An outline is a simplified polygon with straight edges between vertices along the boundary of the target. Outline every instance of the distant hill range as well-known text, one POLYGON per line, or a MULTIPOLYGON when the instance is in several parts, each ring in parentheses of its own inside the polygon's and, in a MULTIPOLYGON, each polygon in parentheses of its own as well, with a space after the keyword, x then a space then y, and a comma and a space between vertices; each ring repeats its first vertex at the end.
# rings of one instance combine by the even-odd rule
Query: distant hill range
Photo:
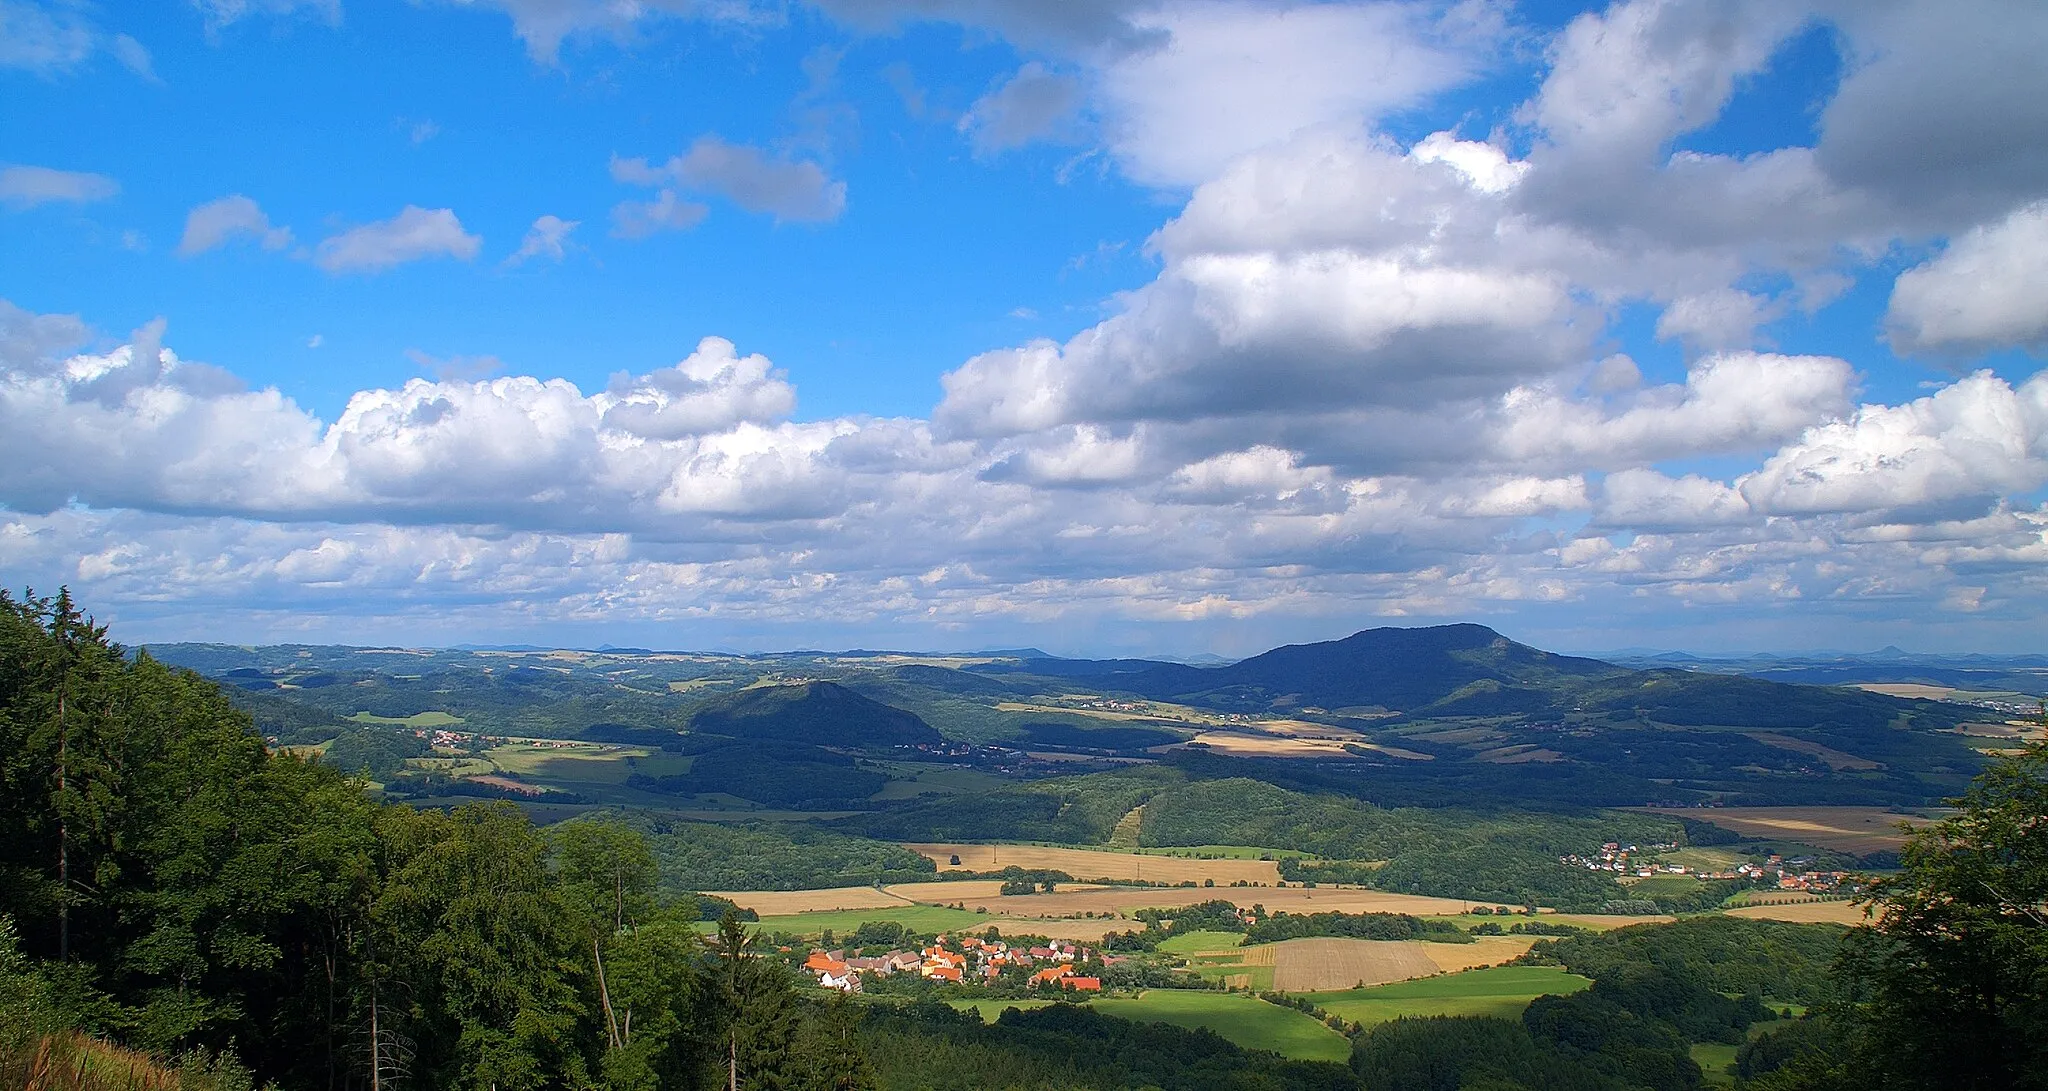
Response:
POLYGON ((805 743, 814 745, 864 747, 941 743, 944 737, 915 713, 878 702, 831 681, 753 687, 714 698, 691 714, 689 725, 693 732, 743 739, 805 743))
POLYGON ((1735 656, 1699 656, 1682 653, 1617 653, 1608 660, 1629 666, 1682 665, 1696 671, 1737 674, 1783 682, 1830 685, 1911 684, 1985 692, 2048 696, 2048 654, 1965 654, 1943 655, 1903 652, 1893 646, 1869 653, 1760 654, 1735 656))
POLYGON ((1095 685, 1162 700, 1236 711, 1299 711, 1374 720, 1512 716, 1520 718, 1604 714, 1611 720, 1639 719, 1677 725, 1716 725, 1762 729, 1811 727, 1820 724, 1870 730, 1926 717, 1926 727, 1947 727, 1965 717, 1962 709, 1837 688, 1778 683, 1750 677, 1666 668, 1638 669, 1591 659, 1554 654, 1518 643, 1481 624, 1455 624, 1434 627, 1369 629, 1337 641, 1285 646, 1227 666, 1207 668, 1140 660, 1035 660, 979 666, 973 670, 1089 679, 1095 685))

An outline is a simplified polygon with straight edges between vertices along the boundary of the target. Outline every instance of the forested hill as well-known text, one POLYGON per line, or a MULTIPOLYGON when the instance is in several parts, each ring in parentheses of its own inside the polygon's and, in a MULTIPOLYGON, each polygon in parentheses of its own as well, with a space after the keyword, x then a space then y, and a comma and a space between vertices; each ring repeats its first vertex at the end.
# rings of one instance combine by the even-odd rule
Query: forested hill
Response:
POLYGON ((1204 668, 1137 660, 1049 661, 979 665, 968 669, 984 673, 1041 673, 1044 677, 1082 678, 1105 689, 1232 711, 1306 710, 1314 714, 1380 720, 1504 716, 1550 718, 1590 714, 1616 720, 1644 719, 1664 724, 1770 729, 1829 726, 1871 732, 1903 724, 1930 729, 1952 727, 1970 717, 1958 707, 1846 689, 1669 669, 1638 670, 1588 658, 1561 655, 1520 644, 1481 624, 1454 625, 1364 630, 1342 640, 1285 646, 1227 666, 1204 668))
POLYGON ((427 766, 398 751, 361 767, 402 778, 409 793, 498 790, 458 781, 464 776, 514 777, 586 802, 728 806, 734 796, 765 808, 888 809, 938 788, 910 770, 865 765, 902 746, 1003 747, 1026 754, 957 753, 1003 775, 1037 779, 1062 772, 1045 756, 1200 765, 1204 776, 1241 777, 1425 806, 1449 799, 1615 805, 1719 799, 1754 804, 1926 805, 1954 792, 1983 764, 1973 739, 2003 737, 2010 714, 1976 694, 1938 701, 1671 668, 1640 669, 1547 652, 1470 625, 1370 629, 1338 641, 1285 646, 1228 666, 1199 667, 1142 660, 1055 660, 1033 655, 798 652, 753 656, 623 650, 481 651, 284 646, 164 645, 150 654, 216 677, 278 745, 338 745, 356 762, 364 741, 419 749, 418 731, 446 727, 476 752, 526 739, 576 740, 660 749, 678 756, 603 776, 590 764, 506 755, 505 763, 427 766))
POLYGON ((1559 655, 1517 643, 1480 624, 1458 624, 1432 627, 1369 629, 1337 641, 1285 646, 1225 667, 1153 669, 1128 680, 1131 689, 1161 696, 1192 697, 1257 696, 1298 706, 1317 706, 1332 710, 1357 707, 1406 712, 1436 707, 1468 695, 1514 689, 1543 693, 1566 691, 1594 682, 1612 681, 1635 673, 1600 661, 1559 655))
POLYGON ((796 684, 759 686, 715 698, 692 713, 689 727, 695 732, 741 738, 849 746, 889 746, 939 743, 944 737, 914 713, 870 699, 834 682, 819 681, 796 684))

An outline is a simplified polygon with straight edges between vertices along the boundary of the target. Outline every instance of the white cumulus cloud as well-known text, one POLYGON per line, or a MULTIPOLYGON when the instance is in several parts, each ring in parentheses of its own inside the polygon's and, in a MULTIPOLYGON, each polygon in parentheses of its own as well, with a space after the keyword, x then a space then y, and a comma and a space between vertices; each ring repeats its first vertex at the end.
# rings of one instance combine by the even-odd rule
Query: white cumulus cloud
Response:
MULTIPOLYGON (((652 186, 671 182, 689 190, 716 193, 751 212, 771 214, 777 221, 828 222, 837 219, 846 208, 846 183, 832 179, 817 162, 773 155, 757 147, 729 142, 709 133, 700 137, 682 154, 656 166, 643 159, 614 159, 610 168, 615 181, 652 186)), ((664 189, 660 202, 674 205, 673 193, 664 189)))
POLYGON ((267 250, 281 249, 291 244, 292 234, 288 228, 273 226, 255 200, 242 195, 230 195, 193 208, 188 214, 178 253, 188 256, 199 254, 225 244, 238 237, 249 237, 267 250))
POLYGON ((1983 351, 2015 346, 2048 348, 2048 199, 2019 208, 1997 224, 1975 228, 1955 239, 1942 254, 1901 274, 1895 283, 1886 316, 1892 343, 1904 351, 1948 350, 1983 351))
POLYGON ((532 258, 543 257, 558 263, 564 260, 570 247, 569 236, 580 225, 579 221, 566 220, 553 215, 542 215, 534 221, 517 250, 502 262, 507 267, 517 266, 532 258))
POLYGON ((1954 503, 1988 509, 1998 497, 2031 491, 2048 482, 2048 372, 2040 373, 2015 388, 1989 372, 1979 372, 1924 398, 1898 406, 1866 406, 1847 419, 1814 427, 1740 482, 1740 490, 1754 507, 1773 513, 1881 512, 1927 508, 1946 511, 1954 503))
POLYGON ((111 198, 120 192, 120 185, 112 178, 97 173, 68 171, 45 167, 20 165, 0 168, 0 203, 15 209, 25 209, 48 203, 87 203, 111 198))
POLYGON ((331 273, 382 271, 409 262, 443 257, 467 261, 475 257, 483 243, 480 236, 467 233, 451 209, 426 209, 408 205, 392 218, 356 227, 321 240, 313 259, 323 269, 331 273))

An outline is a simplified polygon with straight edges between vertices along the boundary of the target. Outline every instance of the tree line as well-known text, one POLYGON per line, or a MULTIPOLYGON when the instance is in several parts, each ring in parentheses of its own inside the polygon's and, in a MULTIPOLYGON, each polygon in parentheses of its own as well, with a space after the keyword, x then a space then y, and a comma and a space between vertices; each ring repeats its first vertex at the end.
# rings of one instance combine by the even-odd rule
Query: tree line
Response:
POLYGON ((164 1058, 189 1053, 232 1058, 255 1079, 293 1088, 680 1088, 741 1082, 755 1088, 855 1088, 873 1085, 851 1011, 804 1001, 780 960, 750 957, 742 924, 728 916, 714 940, 699 939, 697 899, 658 900, 655 859, 643 835, 616 823, 571 822, 543 832, 505 803, 423 811, 370 799, 363 782, 322 764, 273 752, 213 683, 119 648, 68 597, 0 596, 0 919, 0 966, 16 999, 0 1013, 0 1075, 80 1032, 164 1058))
MULTIPOLYGON (((1005 1015, 992 1026, 940 1005, 862 1006, 809 999, 780 958, 753 957, 744 924, 728 913, 712 938, 699 936, 703 900, 664 894, 648 838, 617 821, 575 821, 542 831, 505 803, 423 811, 379 801, 335 767, 274 752, 215 684, 118 647, 68 597, 0 595, 0 1086, 22 1086, 49 1058, 150 1056, 172 1066, 186 1091, 240 1091, 261 1084, 312 1090, 749 1087, 801 1091, 874 1087, 1453 1088, 1691 1089, 1701 1082, 1691 1043, 1740 1041, 1739 1071, 1756 1091, 2048 1088, 2048 745, 1996 761, 1943 821, 1909 838, 1898 874, 1878 884, 1871 924, 1839 934, 1713 920, 1564 938, 1544 954, 1596 980, 1583 994, 1539 999, 1520 1020, 1400 1020, 1361 1034, 1350 1066, 1286 1061, 1197 1032, 1123 1022, 1067 1005, 1005 1015), (1811 1014, 1755 1033, 1757 1024, 1797 999, 1811 1014)), ((1227 901, 1182 909, 1122 938, 1141 949, 1179 931, 1247 929, 1227 901)), ((1131 778, 1084 810, 1094 826, 1153 784, 1131 778)), ((1590 833, 1561 818, 1544 837, 1590 833)), ((1037 793, 1061 807, 1072 784, 1037 793)))

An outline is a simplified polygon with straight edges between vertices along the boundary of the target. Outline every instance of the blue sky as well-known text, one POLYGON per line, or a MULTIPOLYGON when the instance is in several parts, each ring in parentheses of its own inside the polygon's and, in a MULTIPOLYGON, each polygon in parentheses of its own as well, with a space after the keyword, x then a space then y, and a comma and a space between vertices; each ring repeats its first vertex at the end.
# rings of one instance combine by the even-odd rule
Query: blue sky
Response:
POLYGON ((0 569, 11 586, 69 584, 126 638, 961 648, 1030 643, 1068 653, 1242 653, 1375 625, 1477 620, 1550 647, 2038 649, 2048 616, 2048 154, 2048 11, 2030 3, 1278 3, 996 0, 294 2, 209 0, 152 5, 0 0, 0 569))

